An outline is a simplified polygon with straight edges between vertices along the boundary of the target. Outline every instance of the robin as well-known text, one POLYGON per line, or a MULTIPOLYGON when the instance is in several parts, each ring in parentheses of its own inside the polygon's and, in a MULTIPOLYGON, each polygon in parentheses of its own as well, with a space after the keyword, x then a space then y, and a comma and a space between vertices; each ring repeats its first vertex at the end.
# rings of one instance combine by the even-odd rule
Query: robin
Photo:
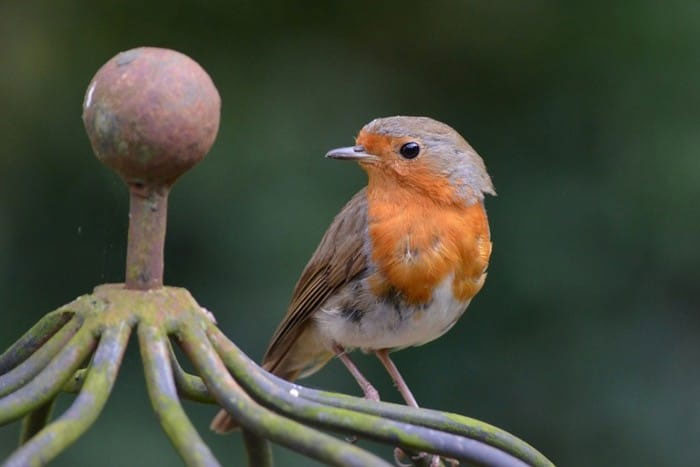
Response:
MULTIPOLYGON (((356 161, 368 174, 368 185, 357 193, 335 217, 297 283, 287 312, 272 338, 263 360, 263 368, 289 381, 312 375, 335 356, 346 366, 369 399, 378 400, 378 393, 346 354, 353 349, 374 353, 385 367, 408 405, 418 407, 416 400, 389 356, 390 351, 424 344, 441 336, 455 324, 484 283, 492 247, 484 200, 485 194, 496 195, 482 159, 459 133, 448 125, 426 117, 395 116, 373 120, 362 128, 354 146, 330 150, 326 158, 356 161)), ((222 410, 211 423, 216 432, 229 432, 236 423, 222 410)))

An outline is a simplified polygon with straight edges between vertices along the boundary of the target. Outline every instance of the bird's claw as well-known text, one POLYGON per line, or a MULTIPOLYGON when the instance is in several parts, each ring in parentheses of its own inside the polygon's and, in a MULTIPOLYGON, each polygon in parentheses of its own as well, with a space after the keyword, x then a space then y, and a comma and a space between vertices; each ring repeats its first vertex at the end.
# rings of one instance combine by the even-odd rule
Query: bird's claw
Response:
POLYGON ((414 466, 413 462, 408 463, 403 460, 407 458, 410 462, 410 458, 407 455, 402 449, 398 447, 394 449, 394 461, 398 467, 412 467, 414 466))
POLYGON ((370 386, 366 388, 362 388, 364 389, 364 393, 365 399, 373 401, 378 402, 380 401, 380 397, 378 392, 374 387, 370 386))
MULTIPOLYGON (((394 449, 394 461, 398 467, 414 467, 422 465, 428 465, 431 467, 439 467, 443 465, 441 456, 433 455, 423 452, 413 455, 409 455, 402 449, 398 447, 394 449), (430 460, 429 465, 426 461, 428 456, 430 456, 430 460)), ((444 460, 452 466, 454 467, 459 465, 458 460, 445 458, 444 460)))

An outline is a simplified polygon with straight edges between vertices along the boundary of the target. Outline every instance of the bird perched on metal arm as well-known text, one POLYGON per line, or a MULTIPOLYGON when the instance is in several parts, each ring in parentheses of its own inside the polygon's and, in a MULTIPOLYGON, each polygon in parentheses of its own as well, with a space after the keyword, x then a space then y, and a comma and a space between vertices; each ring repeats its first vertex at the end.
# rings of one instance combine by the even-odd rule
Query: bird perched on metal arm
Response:
MULTIPOLYGON (((274 334, 263 360, 263 368, 287 380, 295 380, 316 372, 336 355, 358 382, 367 398, 379 400, 377 392, 346 354, 353 349, 374 353, 385 367, 408 405, 418 407, 416 400, 389 356, 390 351, 424 344, 438 338, 454 325, 483 286, 492 246, 484 201, 485 194, 496 195, 482 159, 459 133, 445 124, 426 117, 397 116, 373 120, 362 128, 354 146, 330 150, 326 158, 356 161, 368 174, 368 185, 357 193, 336 216, 298 280, 287 312, 274 334)), ((227 412, 221 411, 211 424, 216 432, 228 432, 236 426, 227 412)))

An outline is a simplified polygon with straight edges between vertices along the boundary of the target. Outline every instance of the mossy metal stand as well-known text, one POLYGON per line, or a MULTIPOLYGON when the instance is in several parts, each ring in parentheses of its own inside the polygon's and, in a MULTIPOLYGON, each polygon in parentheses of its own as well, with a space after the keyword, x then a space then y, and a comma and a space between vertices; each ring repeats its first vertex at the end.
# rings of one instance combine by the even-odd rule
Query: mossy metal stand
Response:
POLYGON ((458 415, 377 402, 305 388, 276 378, 256 365, 219 330, 210 313, 199 306, 186 289, 163 286, 163 258, 168 192, 177 178, 203 158, 215 139, 219 122, 220 98, 210 78, 193 60, 172 50, 141 48, 121 53, 105 64, 94 77, 86 92, 83 119, 96 156, 120 175, 129 187, 131 199, 125 284, 106 284, 47 315, 0 356, 0 424, 23 418, 20 447, 3 462, 7 466, 44 465, 84 433, 98 417, 111 391, 132 330, 137 333, 151 402, 163 428, 185 463, 190 466, 215 466, 219 464, 182 409, 180 397, 217 404, 228 410, 242 428, 250 466, 272 465, 268 439, 331 465, 354 466, 383 466, 389 463, 353 444, 330 435, 319 429, 366 438, 401 447, 406 452, 429 452, 478 465, 510 466, 521 465, 550 466, 551 462, 526 443, 495 427, 458 415), (49 420, 53 400, 60 391, 78 393, 69 409, 54 420, 49 420), (175 358, 173 342, 183 349, 200 376, 185 373, 175 358))

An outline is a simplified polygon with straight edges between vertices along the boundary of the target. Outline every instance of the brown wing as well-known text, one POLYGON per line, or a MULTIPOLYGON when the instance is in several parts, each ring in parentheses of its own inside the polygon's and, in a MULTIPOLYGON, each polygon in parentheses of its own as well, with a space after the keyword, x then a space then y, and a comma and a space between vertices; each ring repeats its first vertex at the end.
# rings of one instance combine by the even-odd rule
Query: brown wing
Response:
POLYGON ((331 224, 304 270, 296 286, 287 312, 272 338, 263 360, 263 366, 273 373, 310 322, 309 318, 333 293, 364 271, 367 264, 363 243, 367 227, 367 207, 366 190, 362 189, 347 203, 331 224))

